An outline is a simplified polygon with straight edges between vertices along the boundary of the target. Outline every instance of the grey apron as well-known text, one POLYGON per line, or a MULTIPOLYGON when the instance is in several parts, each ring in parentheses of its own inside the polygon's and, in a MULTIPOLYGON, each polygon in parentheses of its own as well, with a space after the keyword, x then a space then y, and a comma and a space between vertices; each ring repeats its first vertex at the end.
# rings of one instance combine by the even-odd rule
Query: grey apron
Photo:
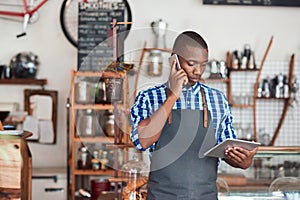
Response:
POLYGON ((216 141, 210 113, 208 113, 208 127, 204 129, 204 111, 200 110, 172 110, 172 123, 166 123, 163 129, 160 137, 156 144, 155 150, 152 154, 148 185, 147 200, 173 200, 177 199, 182 200, 217 200, 217 192, 216 184, 217 174, 217 165, 218 159, 216 158, 201 156, 204 151, 201 147, 205 138, 205 142, 210 144, 205 147, 212 147, 215 145, 216 141))

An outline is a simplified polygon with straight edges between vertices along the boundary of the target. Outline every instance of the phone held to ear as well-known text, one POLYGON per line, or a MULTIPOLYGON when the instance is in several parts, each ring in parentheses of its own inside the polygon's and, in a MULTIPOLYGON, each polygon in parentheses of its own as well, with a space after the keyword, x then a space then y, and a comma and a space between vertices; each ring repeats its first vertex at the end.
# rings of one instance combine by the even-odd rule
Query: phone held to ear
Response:
POLYGON ((169 59, 170 66, 172 66, 172 65, 174 61, 175 59, 176 61, 176 69, 179 70, 181 69, 180 63, 178 58, 177 54, 173 54, 169 59))

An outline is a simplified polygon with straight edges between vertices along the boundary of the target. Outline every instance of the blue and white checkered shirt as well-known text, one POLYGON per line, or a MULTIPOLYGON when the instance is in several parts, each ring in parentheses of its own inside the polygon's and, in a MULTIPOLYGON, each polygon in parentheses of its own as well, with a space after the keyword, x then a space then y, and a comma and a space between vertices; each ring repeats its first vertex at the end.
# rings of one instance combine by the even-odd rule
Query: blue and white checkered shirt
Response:
MULTIPOLYGON (((236 138, 232 124, 232 116, 230 108, 228 101, 226 97, 221 91, 211 88, 204 84, 198 82, 191 87, 182 89, 182 93, 180 97, 176 102, 173 107, 173 109, 194 109, 203 110, 202 100, 201 96, 200 87, 203 89, 208 110, 209 110, 212 116, 213 124, 217 141, 219 143, 226 139, 231 138, 236 138)), ((155 86, 146 90, 141 91, 138 95, 135 100, 135 104, 132 106, 131 110, 132 128, 130 136, 134 145, 140 150, 146 150, 153 151, 155 148, 155 143, 151 145, 148 149, 143 149, 139 142, 137 129, 139 122, 147 118, 153 114, 163 103, 166 99, 166 84, 155 86)))

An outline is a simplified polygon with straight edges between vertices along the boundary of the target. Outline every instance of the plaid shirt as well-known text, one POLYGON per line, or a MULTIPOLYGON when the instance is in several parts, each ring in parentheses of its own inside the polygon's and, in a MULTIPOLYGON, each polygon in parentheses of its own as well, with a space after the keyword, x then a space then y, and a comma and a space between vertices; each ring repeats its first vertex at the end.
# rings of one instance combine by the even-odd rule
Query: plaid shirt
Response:
MULTIPOLYGON (((215 132, 215 136, 217 139, 217 143, 219 143, 226 139, 231 138, 236 138, 232 124, 232 116, 229 104, 227 99, 223 93, 218 90, 211 88, 205 85, 198 82, 191 87, 187 88, 183 87, 181 96, 177 100, 172 109, 182 109, 203 110, 201 94, 200 87, 203 89, 208 110, 210 111, 213 124, 215 132)), ((142 150, 146 150, 153 151, 155 148, 155 143, 151 145, 148 149, 143 149, 139 142, 137 129, 139 122, 147 118, 153 114, 163 103, 166 99, 166 84, 155 86, 146 90, 141 91, 138 95, 135 100, 135 104, 132 106, 131 110, 132 128, 130 136, 133 143, 137 149, 142 150)))

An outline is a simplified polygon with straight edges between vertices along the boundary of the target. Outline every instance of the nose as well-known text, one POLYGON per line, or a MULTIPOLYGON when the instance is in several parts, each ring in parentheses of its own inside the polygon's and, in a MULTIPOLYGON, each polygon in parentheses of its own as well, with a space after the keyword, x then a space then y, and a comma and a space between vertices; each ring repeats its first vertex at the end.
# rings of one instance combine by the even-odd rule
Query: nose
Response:
POLYGON ((202 71, 202 69, 200 65, 198 65, 194 67, 193 72, 195 75, 201 75, 202 71))

